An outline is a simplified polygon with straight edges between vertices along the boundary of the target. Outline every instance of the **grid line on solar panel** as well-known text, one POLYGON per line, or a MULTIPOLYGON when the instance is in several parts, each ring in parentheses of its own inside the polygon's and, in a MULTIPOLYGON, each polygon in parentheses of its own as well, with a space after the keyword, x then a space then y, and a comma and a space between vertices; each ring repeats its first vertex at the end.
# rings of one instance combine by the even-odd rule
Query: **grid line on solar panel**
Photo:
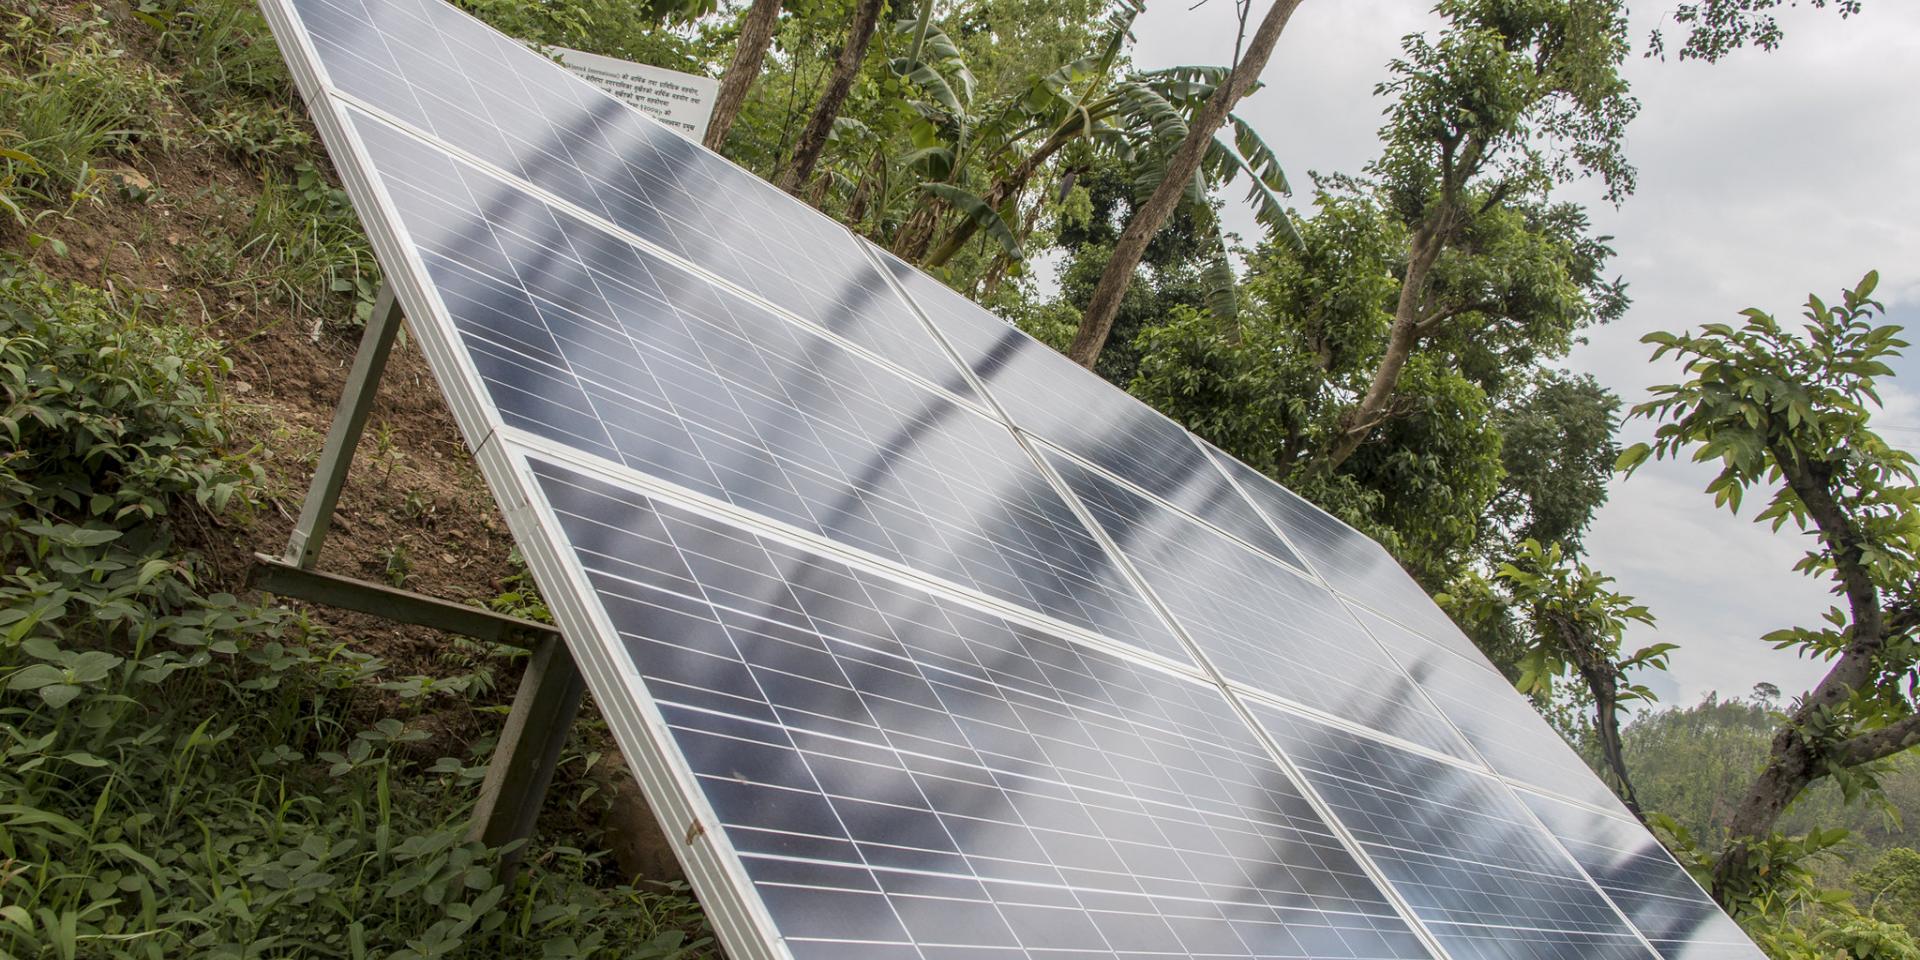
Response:
POLYGON ((1544 954, 1549 957, 1648 957, 1652 947, 1509 788, 1496 778, 1343 731, 1282 710, 1255 705, 1255 716, 1417 914, 1455 958, 1542 955, 1506 952, 1515 931, 1531 931, 1564 941, 1573 950, 1544 954))
POLYGON ((286 0, 290 15, 305 25, 335 98, 435 141, 468 160, 526 184, 558 205, 614 229, 768 307, 819 327, 924 380, 978 403, 958 365, 904 306, 846 229, 753 175, 698 147, 520 44, 436 0, 402 0, 368 4, 357 0, 286 0), (478 78, 459 63, 456 47, 499 68, 478 78))
POLYGON ((1041 955, 1042 948, 1110 954, 1118 934, 1132 952, 1169 955, 1424 957, 1414 935, 1216 687, 1041 632, 549 464, 534 459, 529 466, 571 548, 767 905, 797 957, 842 956, 850 940, 895 948, 874 956, 932 956, 926 945, 955 940, 1041 955))
POLYGON ((1705 953, 1758 960, 1762 954, 1659 842, 1636 822, 1628 822, 1523 789, 1522 800, 1632 923, 1667 960, 1700 960, 1705 953), (1703 945, 1714 945, 1715 950, 1701 950, 1703 945))
POLYGON ((1308 568, 1345 598, 1397 622, 1434 643, 1447 648, 1492 672, 1497 670, 1381 545, 1248 465, 1209 445, 1211 457, 1283 534, 1292 548, 1308 560, 1308 568))
POLYGON ((1470 757, 1469 750, 1393 660, 1325 588, 1257 551, 1124 488, 1102 472, 1048 450, 1048 462, 1198 650, 1230 682, 1457 757, 1470 757))
POLYGON ((1184 427, 929 276, 879 248, 865 244, 952 352, 976 379, 980 392, 1015 426, 1100 467, 1172 506, 1295 566, 1306 567, 1244 496, 1238 491, 1184 427))
POLYGON ((1110 561, 1008 428, 988 415, 848 351, 807 326, 764 311, 606 231, 580 221, 375 119, 351 115, 403 225, 505 425, 539 435, 696 492, 1165 656, 1184 657, 1176 640, 1110 561))
POLYGON ((1459 656, 1371 612, 1354 607, 1358 620, 1387 650, 1490 769, 1504 777, 1538 790, 1622 817, 1630 817, 1613 793, 1502 675, 1488 673, 1459 656))
POLYGON ((659 502, 706 515, 720 522, 751 529, 760 536, 821 555, 888 579, 959 597, 982 612, 1074 640, 1120 656, 1192 677, 1204 676, 1183 647, 1175 657, 1163 654, 996 596, 866 552, 809 531, 698 494, 644 473, 591 457, 542 436, 509 426, 501 429, 500 436, 521 452, 564 465, 569 469, 606 483, 630 489, 659 502))

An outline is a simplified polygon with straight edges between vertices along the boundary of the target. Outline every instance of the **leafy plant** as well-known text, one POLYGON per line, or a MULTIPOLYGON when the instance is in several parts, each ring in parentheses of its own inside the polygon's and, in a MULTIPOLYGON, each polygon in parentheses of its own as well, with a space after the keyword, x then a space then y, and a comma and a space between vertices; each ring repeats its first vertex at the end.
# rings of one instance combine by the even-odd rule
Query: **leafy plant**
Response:
POLYGON ((12 957, 430 957, 447 955, 676 958, 705 951, 711 943, 694 903, 682 892, 603 884, 603 856, 555 845, 530 858, 524 882, 508 888, 495 871, 502 851, 466 841, 466 821, 487 742, 440 753, 431 726, 390 714, 396 699, 416 710, 473 687, 465 677, 383 679, 384 666, 291 612, 208 590, 209 569, 180 543, 180 531, 225 522, 251 505, 255 472, 231 449, 220 346, 173 322, 146 300, 53 281, 16 261, 0 261, 0 427, 12 442, 0 461, 0 859, 0 955, 12 957))
POLYGON ((380 556, 382 576, 394 587, 404 587, 411 576, 412 562, 410 549, 405 543, 391 545, 380 552, 380 556))
POLYGON ((78 18, 35 2, 0 16, 0 209, 19 225, 29 225, 41 219, 28 213, 29 208, 59 215, 90 199, 100 182, 98 168, 103 161, 135 159, 143 147, 163 139, 160 119, 168 113, 168 81, 117 46, 96 7, 78 7, 78 18))

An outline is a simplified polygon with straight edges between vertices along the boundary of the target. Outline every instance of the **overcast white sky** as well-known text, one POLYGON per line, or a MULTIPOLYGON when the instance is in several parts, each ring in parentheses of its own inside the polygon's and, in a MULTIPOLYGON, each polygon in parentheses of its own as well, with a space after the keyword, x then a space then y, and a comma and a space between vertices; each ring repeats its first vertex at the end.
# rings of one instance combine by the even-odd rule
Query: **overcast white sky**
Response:
MULTIPOLYGON (((1715 66, 1634 58, 1625 68, 1644 110, 1628 131, 1628 154, 1640 170, 1639 189, 1619 210, 1591 201, 1597 227, 1616 238, 1616 269, 1629 283, 1634 305, 1623 321, 1594 331, 1568 363, 1594 374, 1631 404, 1645 398, 1647 386, 1677 380, 1676 367, 1650 364, 1642 333, 1728 320, 1750 305, 1793 316, 1810 290, 1832 296, 1871 268, 1882 272, 1879 296, 1895 319, 1920 333, 1920 5, 1900 0, 1867 0, 1863 14, 1844 22, 1830 11, 1787 9, 1785 45, 1776 52, 1745 51, 1715 66)), ((1668 682, 1657 683, 1667 703, 1689 704, 1711 689, 1737 696, 1768 680, 1793 696, 1818 679, 1823 667, 1768 648, 1757 637, 1779 627, 1814 623, 1831 601, 1823 586, 1790 572, 1803 546, 1720 510, 1701 491, 1712 470, 1661 462, 1618 482, 1588 536, 1589 561, 1651 607, 1660 623, 1629 638, 1632 644, 1663 640, 1681 644, 1668 682)), ((1305 0, 1292 19, 1266 71, 1266 86, 1240 108, 1275 148, 1297 186, 1308 185, 1307 171, 1354 171, 1375 155, 1382 102, 1371 93, 1403 35, 1430 25, 1429 4, 1418 0, 1305 0)), ((1142 67, 1224 62, 1232 56, 1234 29, 1232 0, 1152 0, 1136 27, 1135 62, 1142 67)), ((1887 437, 1920 446, 1920 356, 1903 361, 1879 420, 1887 437)), ((1638 44, 1673 0, 1636 4, 1633 37, 1638 44)), ((1651 428, 1638 421, 1623 431, 1626 442, 1645 438, 1651 428)), ((1245 236, 1257 235, 1248 216, 1233 221, 1245 236)), ((1256 20, 1269 3, 1255 0, 1256 20)))

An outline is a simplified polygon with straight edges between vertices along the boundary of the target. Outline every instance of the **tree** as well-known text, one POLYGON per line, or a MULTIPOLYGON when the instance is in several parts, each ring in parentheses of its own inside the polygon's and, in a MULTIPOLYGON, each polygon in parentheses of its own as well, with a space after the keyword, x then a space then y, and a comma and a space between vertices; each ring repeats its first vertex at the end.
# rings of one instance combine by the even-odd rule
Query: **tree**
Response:
POLYGON ((706 147, 717 152, 721 150, 755 80, 759 76, 765 55, 771 43, 783 0, 754 0, 743 20, 730 64, 722 77, 722 81, 703 142, 706 147))
MULTIPOLYGON (((1115 341, 1098 358, 1093 371, 1113 383, 1125 387, 1138 373, 1140 353, 1132 338, 1142 329, 1163 322, 1178 309, 1203 310, 1207 306, 1208 286, 1204 273, 1212 251, 1212 234, 1192 209, 1179 209, 1154 238, 1141 258, 1146 274, 1129 287, 1114 321, 1115 341)), ((1088 160, 1074 182, 1086 200, 1085 212, 1058 227, 1056 243, 1068 256, 1059 274, 1058 306, 1072 316, 1061 318, 1075 324, 1089 301, 1117 237, 1134 208, 1133 176, 1123 157, 1101 153, 1088 160)))
MULTIPOLYGON (((825 87, 807 123, 796 142, 791 158, 775 181, 784 191, 795 192, 807 182, 833 128, 863 62, 887 0, 858 0, 846 38, 836 58, 825 87)), ((924 0, 923 19, 930 15, 932 0, 924 0)))
POLYGON ((1920 932, 1920 851, 1905 847, 1890 849, 1855 879, 1863 900, 1862 907, 1869 915, 1885 921, 1904 925, 1911 931, 1920 932))
MULTIPOLYGON (((1770 51, 1777 48, 1785 35, 1771 12, 1782 5, 1782 0, 1701 0, 1679 4, 1671 18, 1685 31, 1686 37, 1679 53, 1680 60, 1697 59, 1714 62, 1750 44, 1770 51)), ((1844 19, 1859 14, 1862 0, 1809 0, 1809 6, 1816 8, 1835 8, 1844 19)), ((1648 56, 1665 56, 1665 37, 1662 28, 1655 28, 1650 35, 1648 56)), ((1788 5, 1797 5, 1797 0, 1789 0, 1788 5)))
POLYGON ((1624 14, 1617 0, 1543 0, 1523 5, 1494 0, 1445 0, 1438 8, 1450 23, 1437 41, 1410 35, 1381 92, 1398 96, 1382 134, 1387 150, 1370 169, 1394 215, 1407 228, 1406 253, 1386 346, 1363 393, 1347 412, 1318 463, 1323 470, 1340 466, 1389 416, 1401 374, 1418 345, 1444 328, 1473 322, 1482 305, 1472 300, 1435 297, 1433 278, 1445 252, 1467 240, 1479 217, 1512 198, 1543 193, 1548 186, 1583 174, 1601 178, 1608 199, 1617 202, 1632 190, 1634 175, 1620 149, 1625 126, 1639 110, 1618 70, 1627 50, 1624 14))
POLYGON ((1646 819, 1624 758, 1620 714, 1630 702, 1656 700, 1648 687, 1632 681, 1629 674, 1638 669, 1665 669, 1673 643, 1657 643, 1623 656, 1622 642, 1629 623, 1653 624, 1649 610, 1610 588, 1612 580, 1565 553, 1558 544, 1546 547, 1533 540, 1525 540, 1512 560, 1501 565, 1494 578, 1512 605, 1525 612, 1530 639, 1519 657, 1520 674, 1516 687, 1537 699, 1551 699, 1555 681, 1572 675, 1584 685, 1593 709, 1593 729, 1603 760, 1602 775, 1636 817, 1646 819))
POLYGON ((1097 284, 1067 355, 1090 369, 1104 346, 1126 290, 1149 243, 1190 190, 1190 184, 1208 156, 1216 134, 1236 104, 1252 89, 1299 0, 1274 0, 1268 12, 1224 82, 1217 85, 1166 164, 1165 171, 1146 202, 1138 208, 1116 242, 1114 251, 1097 284))
POLYGON ((1615 440, 1620 400, 1588 374, 1576 376, 1553 370, 1540 370, 1516 397, 1494 409, 1492 428, 1502 437, 1501 462, 1504 474, 1499 491, 1485 509, 1478 541, 1480 554, 1490 559, 1513 555, 1526 539, 1561 546, 1570 554, 1579 554, 1586 528, 1598 506, 1605 504, 1620 449, 1615 440))
POLYGON ((1886 362, 1906 346, 1896 326, 1872 323, 1884 309, 1870 298, 1878 277, 1871 273, 1832 306, 1812 295, 1801 331, 1790 330, 1759 309, 1744 310, 1744 325, 1708 324, 1697 334, 1650 333, 1656 360, 1671 353, 1685 361, 1686 382, 1655 388, 1653 397, 1631 413, 1660 423, 1653 442, 1628 448, 1620 465, 1631 470, 1651 457, 1677 457, 1688 451, 1696 462, 1718 462, 1721 470, 1707 487, 1717 504, 1737 512, 1748 491, 1771 491, 1771 498, 1754 519, 1812 534, 1814 545, 1796 565, 1798 572, 1829 580, 1841 603, 1827 611, 1825 627, 1779 629, 1763 639, 1833 664, 1818 684, 1794 701, 1772 738, 1764 766, 1745 792, 1727 824, 1728 840, 1712 866, 1712 892, 1721 903, 1737 910, 1765 893, 1767 880, 1759 868, 1782 814, 1813 782, 1832 777, 1849 796, 1876 789, 1879 762, 1920 745, 1920 639, 1920 515, 1913 456, 1889 444, 1870 427, 1876 378, 1892 373, 1886 362))
POLYGON ((1232 327, 1190 310, 1142 333, 1135 394, 1237 456, 1378 538, 1431 590, 1447 586, 1468 562, 1500 563, 1521 538, 1574 541, 1604 497, 1616 450, 1612 438, 1617 400, 1593 383, 1553 372, 1542 364, 1565 354, 1580 329, 1613 316, 1625 303, 1603 273, 1610 250, 1591 236, 1579 208, 1518 197, 1481 212, 1462 242, 1437 260, 1430 284, 1434 301, 1478 306, 1470 320, 1437 326, 1409 358, 1374 439, 1333 468, 1320 465, 1355 397, 1365 390, 1387 346, 1409 232, 1373 186, 1350 178, 1322 178, 1314 216, 1298 218, 1300 243, 1269 242, 1249 260, 1241 320, 1232 327))

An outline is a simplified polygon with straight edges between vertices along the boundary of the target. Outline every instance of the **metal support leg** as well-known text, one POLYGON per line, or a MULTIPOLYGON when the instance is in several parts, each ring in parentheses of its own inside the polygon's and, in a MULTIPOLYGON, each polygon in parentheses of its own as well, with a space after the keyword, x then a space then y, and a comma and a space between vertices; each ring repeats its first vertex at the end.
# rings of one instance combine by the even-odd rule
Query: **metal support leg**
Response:
MULTIPOLYGON (((541 642, 529 660, 483 783, 468 837, 495 847, 530 836, 584 692, 584 681, 563 642, 556 635, 541 642)), ((509 854, 502 871, 510 876, 520 852, 509 854)))
MULTIPOLYGON (((495 847, 530 836, 584 692, 584 682, 557 631, 476 608, 313 571, 402 320, 402 312, 390 287, 383 286, 364 332, 311 483, 282 560, 261 557, 251 576, 259 587, 332 605, 508 643, 536 642, 487 772, 469 836, 495 847)), ((520 853, 516 850, 502 863, 503 875, 510 876, 520 853)))
POLYGON ((301 569, 311 569, 316 561, 374 399, 380 379, 402 320, 402 313, 389 286, 383 285, 369 318, 307 494, 288 542, 285 561, 301 569))

